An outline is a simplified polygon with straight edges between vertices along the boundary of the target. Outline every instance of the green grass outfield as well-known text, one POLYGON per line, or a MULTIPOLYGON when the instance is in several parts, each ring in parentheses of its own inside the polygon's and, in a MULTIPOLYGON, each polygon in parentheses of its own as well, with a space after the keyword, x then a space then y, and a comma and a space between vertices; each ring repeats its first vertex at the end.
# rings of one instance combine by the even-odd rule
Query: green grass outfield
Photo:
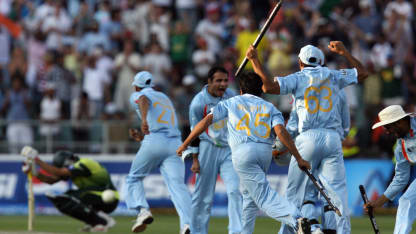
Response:
MULTIPOLYGON (((65 216, 37 216, 35 220, 33 233, 78 233, 83 224, 80 222, 65 216)), ((177 216, 171 215, 154 215, 155 220, 147 229, 144 233, 167 234, 174 234, 179 233, 179 221, 177 216)), ((6 234, 27 233, 27 216, 0 216, 0 234, 6 234)), ((269 218, 265 217, 258 217, 256 221, 255 234, 277 233, 278 228, 281 224, 269 218)), ((352 218, 352 234, 369 234, 374 233, 369 220, 366 216, 361 218, 352 218)), ((108 233, 120 234, 131 233, 130 228, 133 223, 134 217, 119 216, 115 218, 117 222, 116 226, 111 229, 108 233)), ((226 234, 228 221, 227 218, 215 218, 211 218, 209 233, 216 234, 226 234)), ((376 219, 382 233, 393 233, 395 218, 394 216, 378 216, 376 219)))

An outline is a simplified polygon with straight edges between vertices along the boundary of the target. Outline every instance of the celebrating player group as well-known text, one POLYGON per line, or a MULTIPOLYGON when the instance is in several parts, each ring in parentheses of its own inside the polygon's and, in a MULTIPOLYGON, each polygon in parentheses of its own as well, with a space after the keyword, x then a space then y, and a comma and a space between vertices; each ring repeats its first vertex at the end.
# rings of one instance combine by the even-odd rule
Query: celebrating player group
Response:
MULTIPOLYGON (((270 217, 283 223, 279 233, 351 233, 351 228, 348 213, 346 183, 341 141, 345 135, 345 129, 349 122, 349 114, 344 99, 342 88, 361 82, 368 76, 362 64, 349 53, 341 41, 332 41, 328 46, 329 50, 344 57, 350 65, 350 69, 332 70, 325 67, 325 58, 321 50, 311 45, 304 46, 299 53, 299 72, 283 77, 268 78, 258 58, 256 49, 252 46, 247 50, 246 56, 254 68, 254 72, 244 72, 238 76, 239 88, 239 96, 228 88, 228 73, 226 69, 216 66, 208 72, 208 82, 192 101, 189 116, 192 131, 182 144, 175 111, 171 102, 167 96, 153 88, 153 76, 144 70, 135 76, 133 84, 136 91, 131 96, 130 101, 141 120, 141 129, 131 130, 131 136, 142 143, 127 177, 128 191, 127 204, 129 208, 137 210, 137 218, 132 228, 133 232, 145 231, 147 226, 153 222, 153 217, 145 200, 142 180, 154 167, 160 167, 180 219, 180 233, 208 234, 208 226, 216 179, 219 174, 225 182, 228 198, 229 233, 253 233, 256 216, 260 210, 270 217), (276 140, 283 146, 276 150, 287 151, 294 157, 290 160, 287 192, 285 196, 281 196, 271 188, 266 178, 266 174, 272 160, 272 147, 276 140), (271 103, 261 98, 263 92, 274 94, 292 94, 294 99, 290 133, 286 130, 282 113, 271 103), (192 171, 197 173, 195 191, 191 196, 184 183, 184 166, 178 155, 184 158, 189 155, 193 158, 192 171), (318 211, 316 204, 320 197, 317 190, 307 176, 306 171, 317 177, 331 196, 329 200, 323 200, 325 206, 318 211), (334 206, 341 211, 339 216, 335 214, 334 206), (151 142, 158 142, 157 146, 151 142), (322 223, 318 222, 321 217, 322 223)), ((376 206, 381 202, 371 202, 365 206, 376 206)))
MULTIPOLYGON (((189 113, 192 133, 181 143, 176 114, 173 105, 167 96, 153 88, 153 75, 143 70, 136 75, 133 82, 135 92, 131 95, 130 102, 135 109, 141 121, 141 129, 130 129, 130 136, 142 143, 127 177, 127 206, 137 211, 137 218, 131 230, 135 232, 145 231, 147 226, 154 221, 146 201, 142 182, 152 169, 159 167, 165 180, 180 219, 180 233, 207 234, 216 180, 219 173, 226 185, 228 198, 229 233, 253 234, 256 216, 260 210, 268 216, 282 223, 279 233, 336 233, 349 234, 351 229, 347 200, 346 177, 341 142, 348 132, 349 124, 349 113, 343 88, 363 81, 367 76, 367 72, 360 62, 350 54, 341 41, 331 41, 328 46, 330 51, 344 57, 349 64, 349 69, 333 70, 326 67, 324 53, 316 46, 306 45, 300 51, 298 57, 300 71, 287 76, 270 78, 263 69, 254 46, 249 47, 245 55, 255 70, 241 73, 238 77, 239 96, 228 88, 228 71, 220 66, 212 67, 208 74, 208 82, 192 101, 189 113), (270 187, 265 175, 274 156, 276 161, 289 163, 288 182, 285 196, 281 196, 270 187), (271 103, 261 98, 263 92, 271 94, 292 94, 294 99, 292 112, 286 126, 281 112, 271 103), (192 157, 193 162, 191 170, 197 173, 195 191, 191 195, 184 182, 184 165, 181 158, 192 157), (324 205, 321 209, 317 204, 320 199, 324 205)), ((380 122, 372 128, 383 126, 401 142, 396 151, 397 164, 395 177, 384 195, 375 201, 366 201, 364 210, 380 206, 397 195, 407 183, 410 171, 409 167, 415 158, 413 129, 416 125, 416 121, 399 106, 390 106, 379 113, 380 122)), ((400 200, 398 216, 402 217, 396 221, 395 233, 409 233, 414 217, 415 186, 413 182, 410 187, 400 200)))
MULTIPOLYGON (((306 45, 300 51, 298 57, 300 71, 284 77, 269 77, 263 69, 254 46, 248 48, 246 55, 254 70, 241 72, 238 77, 239 95, 228 88, 228 71, 220 66, 215 66, 208 72, 207 83, 191 102, 189 117, 192 131, 182 144, 175 108, 168 96, 154 89, 152 74, 146 71, 137 73, 132 84, 135 91, 131 94, 130 103, 136 111, 141 123, 140 129, 129 129, 130 136, 141 144, 126 179, 126 205, 137 212, 137 218, 131 228, 131 232, 143 232, 154 220, 145 196, 143 180, 154 168, 159 168, 167 186, 180 219, 180 234, 207 234, 217 175, 222 177, 227 189, 229 226, 228 234, 253 234, 257 214, 261 211, 271 218, 282 223, 279 233, 350 234, 351 228, 347 200, 346 175, 341 142, 348 133, 350 118, 343 88, 363 81, 367 76, 367 72, 360 62, 350 54, 341 41, 331 41, 327 47, 330 51, 345 58, 349 65, 348 69, 333 70, 326 67, 324 53, 316 46, 306 45), (280 165, 289 165, 286 193, 283 197, 270 187, 266 175, 273 159, 280 165), (290 117, 286 125, 281 112, 271 103, 261 98, 263 93, 279 95, 291 94, 294 100, 290 117), (184 182, 185 169, 183 161, 187 156, 192 157, 192 172, 197 173, 195 191, 191 194, 184 182)), ((29 164, 21 169, 48 183, 54 183, 63 179, 71 179, 81 190, 71 190, 61 195, 47 195, 60 211, 86 223, 85 231, 106 231, 116 223, 108 214, 114 210, 118 202, 118 196, 106 170, 98 163, 89 159, 81 159, 70 152, 56 152, 52 166, 37 158, 37 150, 26 146, 21 152, 29 164), (37 168, 44 169, 49 175, 41 173, 37 168)), ((365 197, 364 211, 369 212, 375 232, 379 232, 371 211, 396 197, 406 186, 410 177, 410 165, 416 161, 416 120, 411 113, 405 113, 400 105, 392 105, 379 112, 379 121, 372 129, 382 126, 399 140, 394 153, 397 161, 394 179, 383 195, 376 200, 370 201, 365 197)), ((400 199, 394 233, 410 233, 415 216, 416 186, 414 180, 400 199)))

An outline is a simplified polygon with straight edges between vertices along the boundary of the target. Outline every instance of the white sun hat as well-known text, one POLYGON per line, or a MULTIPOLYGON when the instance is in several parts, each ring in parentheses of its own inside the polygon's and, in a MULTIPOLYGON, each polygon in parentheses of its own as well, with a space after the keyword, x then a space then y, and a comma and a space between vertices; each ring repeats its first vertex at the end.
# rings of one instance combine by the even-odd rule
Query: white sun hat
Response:
POLYGON ((324 64, 324 55, 322 51, 318 48, 314 46, 310 45, 305 45, 307 46, 302 47, 300 51, 298 56, 299 58, 302 62, 303 63, 307 65, 316 66, 324 64))
POLYGON ((381 111, 379 112, 378 116, 380 121, 372 126, 372 129, 378 128, 378 127, 393 123, 407 116, 409 116, 413 114, 414 113, 406 113, 400 105, 392 105, 385 108, 381 111))

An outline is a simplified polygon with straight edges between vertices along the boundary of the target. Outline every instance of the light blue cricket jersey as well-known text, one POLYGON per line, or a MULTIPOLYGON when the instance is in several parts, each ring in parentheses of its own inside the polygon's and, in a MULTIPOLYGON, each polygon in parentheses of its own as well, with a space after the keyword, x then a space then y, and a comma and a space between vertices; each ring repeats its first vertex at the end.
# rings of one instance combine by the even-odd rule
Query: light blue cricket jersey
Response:
POLYGON ((300 71, 285 77, 276 77, 274 81, 279 83, 281 94, 293 94, 295 99, 294 105, 298 116, 298 123, 299 133, 312 129, 323 128, 328 129, 332 129, 336 130, 342 127, 341 120, 337 112, 338 103, 340 98, 339 93, 346 86, 357 83, 357 69, 351 69, 332 70, 325 67, 317 66, 319 67, 307 67, 300 71))
MULTIPOLYGON (((224 97, 214 97, 209 93, 207 89, 207 85, 205 85, 201 91, 197 94, 196 94, 191 103, 189 111, 189 118, 191 127, 191 131, 198 122, 202 120, 205 116, 211 112, 211 109, 221 101, 228 99, 236 95, 232 90, 227 88, 223 96, 224 97)), ((206 140, 212 143, 217 146, 222 147, 228 146, 228 132, 226 127, 227 119, 222 119, 214 123, 209 126, 206 132, 200 135, 200 140, 206 140)))
POLYGON ((149 125, 149 129, 150 133, 165 133, 167 137, 173 137, 182 136, 178 128, 178 122, 173 104, 170 100, 164 93, 156 91, 151 88, 145 88, 138 92, 134 92, 130 97, 130 103, 135 110, 141 120, 141 115, 138 103, 139 98, 144 95, 148 98, 150 102, 147 117, 147 121, 149 125))
POLYGON ((284 120, 281 112, 277 110, 273 104, 262 99, 262 98, 249 94, 236 96, 224 101, 219 102, 212 110, 213 118, 213 122, 215 122, 228 117, 227 126, 229 134, 228 139, 229 144, 232 149, 241 144, 251 142, 264 143, 272 145, 274 140, 275 135, 273 129, 273 127, 280 124, 284 126, 284 120))
POLYGON ((409 181, 411 169, 411 163, 406 159, 410 157, 414 159, 416 158, 415 153, 416 155, 416 118, 411 116, 410 124, 411 129, 407 136, 401 139, 398 139, 394 152, 396 160, 395 173, 394 177, 392 181, 384 193, 385 196, 391 200, 393 200, 405 187, 409 181))
MULTIPOLYGON (((350 115, 349 108, 344 90, 340 90, 339 94, 338 92, 339 98, 339 103, 338 101, 337 111, 338 117, 341 121, 341 125, 337 130, 341 138, 342 139, 346 139, 344 138, 348 135, 350 128, 350 115)), ((294 138, 299 134, 298 123, 298 118, 295 106, 293 104, 289 119, 286 125, 286 128, 290 135, 294 138)))

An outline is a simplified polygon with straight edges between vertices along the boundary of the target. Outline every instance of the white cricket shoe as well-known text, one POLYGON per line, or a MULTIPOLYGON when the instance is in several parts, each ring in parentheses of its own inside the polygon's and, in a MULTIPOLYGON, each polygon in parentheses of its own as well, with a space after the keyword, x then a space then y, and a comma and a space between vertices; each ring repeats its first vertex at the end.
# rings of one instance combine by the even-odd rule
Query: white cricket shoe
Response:
POLYGON ((132 227, 132 232, 143 232, 146 228, 147 224, 151 224, 153 222, 153 218, 151 212, 148 210, 144 208, 141 208, 140 213, 139 213, 135 222, 133 226, 132 227))
POLYGON ((190 230, 190 226, 187 224, 186 223, 182 229, 181 228, 180 234, 190 234, 191 233, 190 230))
POLYGON ((309 222, 306 218, 299 218, 297 219, 298 225, 298 229, 297 234, 311 234, 311 226, 309 222))

